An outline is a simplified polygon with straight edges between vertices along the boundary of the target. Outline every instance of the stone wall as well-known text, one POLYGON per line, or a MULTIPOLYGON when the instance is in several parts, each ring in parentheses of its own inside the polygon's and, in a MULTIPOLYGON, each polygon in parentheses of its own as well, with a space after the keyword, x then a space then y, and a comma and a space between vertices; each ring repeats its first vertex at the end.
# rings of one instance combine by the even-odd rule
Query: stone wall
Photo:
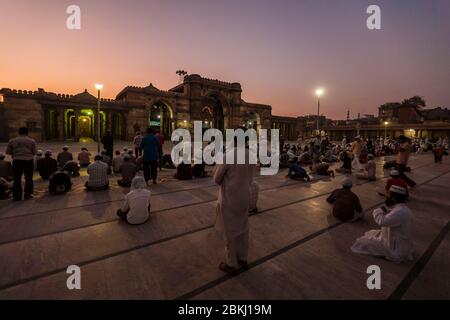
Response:
POLYGON ((4 116, 6 121, 2 122, 2 127, 3 125, 7 134, 7 138, 11 138, 17 136, 20 127, 29 127, 29 136, 38 141, 42 141, 44 134, 44 112, 41 105, 36 100, 16 98, 11 97, 6 99, 4 103, 4 116))

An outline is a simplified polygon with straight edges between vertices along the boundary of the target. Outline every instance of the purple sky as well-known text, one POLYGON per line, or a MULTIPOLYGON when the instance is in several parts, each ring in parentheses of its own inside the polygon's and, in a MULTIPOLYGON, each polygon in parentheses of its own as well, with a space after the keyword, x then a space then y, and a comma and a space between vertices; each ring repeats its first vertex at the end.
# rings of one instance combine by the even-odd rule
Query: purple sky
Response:
POLYGON ((316 112, 315 87, 322 86, 326 90, 322 110, 328 117, 344 119, 349 108, 353 118, 359 113, 376 114, 380 104, 416 95, 424 96, 430 106, 450 106, 450 0, 401 1, 303 0, 284 1, 246 0, 154 0, 73 0, 69 1, 53 0, 0 0, 1 20, 0 87, 35 90, 40 86, 50 91, 65 93, 77 93, 87 88, 92 92, 95 81, 105 83, 105 97, 113 98, 126 85, 146 86, 151 82, 160 89, 168 89, 178 84, 176 70, 182 69, 208 77, 243 84, 243 100, 273 105, 273 114, 297 116, 316 112), (65 26, 67 5, 78 4, 82 11, 82 30, 69 32, 65 26), (382 31, 371 31, 366 28, 366 9, 371 4, 380 5, 382 12, 382 31))

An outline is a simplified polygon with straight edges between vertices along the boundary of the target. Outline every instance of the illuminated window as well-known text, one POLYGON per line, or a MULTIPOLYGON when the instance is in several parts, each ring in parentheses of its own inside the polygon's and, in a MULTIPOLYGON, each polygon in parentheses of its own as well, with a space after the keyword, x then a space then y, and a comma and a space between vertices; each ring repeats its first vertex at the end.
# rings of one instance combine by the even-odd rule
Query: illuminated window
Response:
POLYGON ((0 95, 0 103, 3 103, 4 101, 4 97, 1 93, 0 95))

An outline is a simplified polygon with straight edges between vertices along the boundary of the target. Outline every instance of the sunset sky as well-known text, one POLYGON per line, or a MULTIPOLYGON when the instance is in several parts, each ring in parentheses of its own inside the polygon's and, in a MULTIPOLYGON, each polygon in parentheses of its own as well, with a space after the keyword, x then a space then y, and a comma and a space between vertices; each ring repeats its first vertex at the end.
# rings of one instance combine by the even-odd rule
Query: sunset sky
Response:
POLYGON ((0 0, 0 87, 33 90, 40 88, 59 93, 79 93, 86 88, 94 93, 94 82, 105 84, 104 97, 113 98, 126 85, 146 86, 150 83, 165 91, 179 83, 175 70, 181 69, 210 78, 242 83, 244 101, 272 104, 273 114, 297 116, 316 112, 315 87, 322 86, 326 92, 323 101, 323 113, 331 118, 344 119, 349 108, 353 118, 359 113, 376 114, 380 104, 416 95, 424 96, 430 106, 450 106, 450 0, 401 1, 305 0, 208 0, 67 0, 0 0), (66 28, 66 8, 72 4, 80 5, 82 12, 82 30, 72 32, 66 28), (372 4, 380 5, 382 12, 382 31, 369 31, 366 26, 366 8, 372 4))

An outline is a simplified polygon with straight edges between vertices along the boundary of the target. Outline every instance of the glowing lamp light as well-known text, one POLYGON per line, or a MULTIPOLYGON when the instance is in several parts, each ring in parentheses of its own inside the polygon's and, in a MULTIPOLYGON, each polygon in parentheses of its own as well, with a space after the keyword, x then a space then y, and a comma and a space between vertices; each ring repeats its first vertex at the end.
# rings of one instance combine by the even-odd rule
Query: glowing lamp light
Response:
POLYGON ((96 89, 99 91, 103 89, 103 85, 101 84, 95 84, 96 89))
POLYGON ((386 125, 386 126, 390 123, 386 121, 385 123, 384 121, 384 125, 386 125))
POLYGON ((321 88, 320 88, 316 90, 315 93, 318 97, 320 97, 324 94, 324 90, 321 88))

